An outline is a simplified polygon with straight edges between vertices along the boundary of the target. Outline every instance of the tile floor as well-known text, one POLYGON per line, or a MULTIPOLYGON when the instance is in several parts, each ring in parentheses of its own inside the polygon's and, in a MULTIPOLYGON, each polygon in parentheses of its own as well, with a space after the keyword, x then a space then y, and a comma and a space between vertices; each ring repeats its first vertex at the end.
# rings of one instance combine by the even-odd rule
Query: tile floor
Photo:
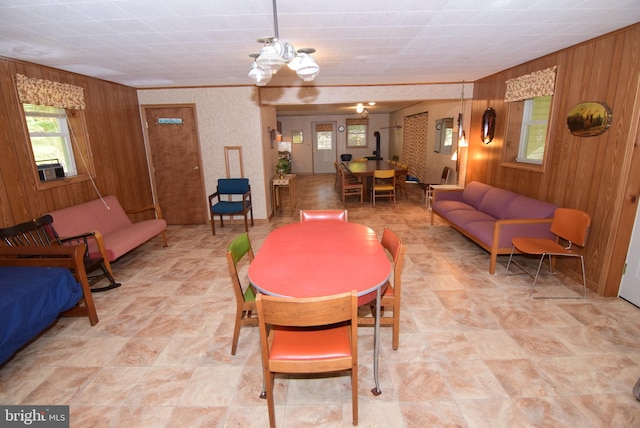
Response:
MULTIPOLYGON (((590 292, 587 300, 531 300, 528 295, 530 279, 525 275, 504 276, 506 257, 500 257, 497 275, 488 274, 489 255, 441 222, 431 225, 417 188, 410 187, 409 199, 400 199, 395 206, 385 201, 375 207, 348 201, 349 220, 370 226, 380 235, 385 225, 399 233, 408 248, 403 276, 402 324, 399 350, 392 351, 390 329, 383 329, 380 368, 381 396, 373 397, 372 354, 373 330, 364 326, 360 330, 359 427, 640 427, 640 405, 630 393, 640 374, 640 310, 621 299, 599 297, 590 292)), ((229 354, 235 307, 224 252, 230 240, 244 229, 240 223, 218 229, 214 238, 208 226, 169 226, 169 248, 163 248, 157 238, 113 264, 116 277, 124 284, 121 288, 94 295, 101 322, 92 328, 86 319, 64 318, 0 369, 0 404, 69 404, 72 427, 268 427, 267 403, 259 398, 261 378, 257 327, 243 327, 236 357, 229 354)), ((276 386, 277 423, 279 427, 351 427, 350 389, 348 376, 329 376, 318 379, 278 378, 276 386)), ((331 175, 299 176, 297 208, 341 208, 331 175)), ((250 228, 250 236, 257 252, 268 233, 283 224, 298 220, 297 211, 290 217, 286 199, 284 214, 250 228)), ((548 280, 548 291, 567 294, 579 291, 580 284, 557 275, 548 280)))

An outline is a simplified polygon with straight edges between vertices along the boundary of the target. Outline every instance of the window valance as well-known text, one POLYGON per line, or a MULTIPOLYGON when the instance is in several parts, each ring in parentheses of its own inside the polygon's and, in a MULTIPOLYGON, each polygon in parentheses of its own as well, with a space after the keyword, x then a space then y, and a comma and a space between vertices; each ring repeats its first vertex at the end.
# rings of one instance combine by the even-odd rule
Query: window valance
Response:
POLYGON ((333 131, 333 126, 334 125, 325 123, 326 124, 316 124, 315 129, 316 127, 316 132, 329 132, 333 131))
POLYGON ((346 124, 349 125, 367 125, 368 123, 368 119, 364 118, 358 119, 360 118, 347 118, 346 120, 346 124))
POLYGON ((505 102, 511 102, 543 96, 549 95, 553 95, 554 91, 557 66, 550 68, 507 80, 506 85, 505 102))
POLYGON ((20 74, 16 74, 16 83, 20 102, 24 104, 29 104, 42 105, 68 109, 85 109, 84 90, 82 87, 40 79, 30 78, 20 74))

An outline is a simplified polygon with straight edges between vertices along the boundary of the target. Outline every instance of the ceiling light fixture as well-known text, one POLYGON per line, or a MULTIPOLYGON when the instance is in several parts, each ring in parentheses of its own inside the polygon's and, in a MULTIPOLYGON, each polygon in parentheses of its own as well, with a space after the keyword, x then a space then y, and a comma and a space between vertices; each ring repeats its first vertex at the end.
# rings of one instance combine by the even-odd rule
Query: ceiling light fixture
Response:
POLYGON ((290 44, 279 40, 279 32, 277 18, 277 9, 276 0, 273 0, 274 37, 266 37, 258 39, 258 42, 263 44, 259 54, 251 54, 250 57, 254 58, 254 62, 251 66, 248 77, 255 81, 257 86, 264 86, 270 81, 272 76, 277 73, 284 64, 288 64, 289 68, 295 71, 299 78, 307 82, 313 81, 319 73, 319 66, 312 55, 316 50, 312 48, 304 48, 297 50, 290 44))

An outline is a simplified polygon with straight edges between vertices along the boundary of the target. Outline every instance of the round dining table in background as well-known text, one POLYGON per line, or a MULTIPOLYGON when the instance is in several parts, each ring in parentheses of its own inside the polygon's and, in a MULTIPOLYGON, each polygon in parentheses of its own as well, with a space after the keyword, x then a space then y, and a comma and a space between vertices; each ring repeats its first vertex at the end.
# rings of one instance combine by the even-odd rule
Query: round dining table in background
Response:
POLYGON ((379 329, 380 296, 392 272, 392 265, 374 231, 363 224, 331 220, 318 220, 287 224, 270 232, 248 268, 248 276, 251 283, 259 292, 273 296, 302 298, 326 296, 356 290, 360 306, 376 301, 376 322, 374 340, 374 374, 376 387, 371 391, 376 395, 380 393, 378 377, 379 329))

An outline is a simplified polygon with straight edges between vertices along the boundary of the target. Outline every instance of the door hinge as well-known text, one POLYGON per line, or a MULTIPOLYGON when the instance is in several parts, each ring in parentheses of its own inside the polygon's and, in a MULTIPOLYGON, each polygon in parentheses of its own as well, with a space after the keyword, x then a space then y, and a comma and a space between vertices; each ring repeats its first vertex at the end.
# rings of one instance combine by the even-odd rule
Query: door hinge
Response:
POLYGON ((622 275, 625 275, 627 266, 627 263, 625 263, 623 267, 622 275))

